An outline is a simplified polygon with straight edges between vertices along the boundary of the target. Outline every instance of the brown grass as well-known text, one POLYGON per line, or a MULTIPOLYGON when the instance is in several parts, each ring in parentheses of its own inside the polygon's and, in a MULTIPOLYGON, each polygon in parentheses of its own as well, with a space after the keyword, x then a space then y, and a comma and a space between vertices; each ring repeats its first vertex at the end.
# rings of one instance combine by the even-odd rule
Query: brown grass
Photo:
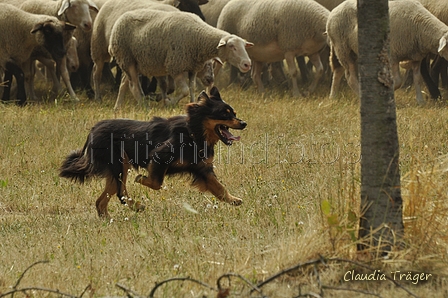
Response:
MULTIPOLYGON (((219 202, 209 194, 203 194, 190 187, 188 179, 175 177, 167 179, 163 190, 153 191, 132 182, 127 183, 129 194, 147 205, 146 212, 136 213, 121 205, 114 196, 108 208, 114 221, 108 222, 97 217, 94 202, 101 192, 104 181, 96 180, 81 186, 58 177, 58 169, 65 156, 72 150, 82 146, 91 126, 100 119, 119 117, 147 120, 155 115, 168 116, 183 113, 183 107, 168 109, 153 103, 150 109, 137 107, 131 99, 118 115, 113 113, 114 95, 109 95, 101 105, 84 99, 80 104, 47 102, 20 108, 13 105, 0 105, 0 286, 0 293, 8 291, 25 269, 34 262, 47 259, 50 264, 40 264, 30 270, 19 286, 39 286, 79 295, 88 284, 92 284, 91 296, 124 295, 115 283, 125 284, 142 295, 147 295, 155 283, 173 277, 192 277, 214 286, 218 277, 226 272, 236 272, 255 284, 283 269, 320 256, 360 260, 355 253, 355 229, 359 212, 359 105, 349 90, 338 100, 327 99, 328 88, 322 87, 318 94, 306 99, 293 99, 286 93, 270 91, 263 97, 253 92, 234 89, 221 90, 222 97, 237 110, 238 116, 248 122, 247 130, 239 132, 243 139, 229 148, 221 145, 217 148, 216 171, 219 178, 233 194, 245 200, 242 206, 235 207, 219 202)), ((406 248, 393 254, 390 259, 370 261, 368 265, 385 273, 398 270, 433 273, 433 277, 428 282, 415 285, 404 283, 411 291, 423 297, 448 296, 447 271, 448 226, 447 195, 448 111, 445 104, 429 104, 423 108, 416 105, 413 92, 407 93, 401 90, 396 93, 401 156, 402 191, 405 202, 406 248)), ((322 284, 340 287, 348 287, 378 293, 385 297, 407 297, 407 293, 388 282, 343 282, 344 273, 357 267, 342 263, 333 263, 326 267, 317 267, 322 284)), ((293 297, 306 292, 319 293, 317 279, 312 267, 287 275, 263 287, 264 293, 272 297, 293 297)), ((157 290, 156 297, 214 297, 217 293, 192 283, 171 282, 157 290)), ((232 279, 232 296, 248 296, 248 288, 232 279)), ((326 290, 326 297, 360 297, 360 293, 326 290)), ((45 297, 45 293, 29 292, 31 296, 45 297)), ((133 172, 128 182, 138 173, 133 172)))

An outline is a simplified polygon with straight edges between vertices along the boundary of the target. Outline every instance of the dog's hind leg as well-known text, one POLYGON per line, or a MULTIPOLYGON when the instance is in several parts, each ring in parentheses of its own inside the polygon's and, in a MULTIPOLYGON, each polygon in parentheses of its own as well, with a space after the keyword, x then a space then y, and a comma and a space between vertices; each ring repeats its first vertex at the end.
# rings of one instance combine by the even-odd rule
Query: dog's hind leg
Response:
POLYGON ((126 186, 126 184, 128 173, 131 167, 131 164, 127 155, 126 152, 123 152, 123 156, 124 156, 122 161, 123 167, 123 171, 119 180, 117 184, 118 191, 117 195, 121 202, 126 204, 132 209, 138 212, 139 211, 143 211, 146 207, 138 201, 134 201, 132 198, 128 197, 126 186))
POLYGON ((106 184, 105 189, 96 202, 96 207, 99 217, 103 217, 108 218, 110 217, 108 213, 107 208, 109 201, 111 197, 112 196, 117 193, 117 184, 115 180, 112 176, 108 176, 106 179, 106 184))
POLYGON ((147 168, 148 176, 141 175, 141 174, 136 177, 135 182, 139 183, 148 187, 155 190, 159 190, 162 186, 167 169, 168 168, 167 163, 162 161, 156 162, 153 161, 147 168))
POLYGON ((243 201, 241 199, 231 195, 223 185, 218 181, 214 172, 209 172, 205 177, 197 178, 193 181, 193 185, 199 188, 199 190, 204 192, 207 191, 211 192, 214 196, 220 200, 236 206, 241 205, 243 201))
POLYGON ((150 175, 151 177, 148 177, 140 174, 135 178, 135 182, 139 183, 148 187, 155 190, 159 190, 161 187, 163 182, 163 178, 161 182, 158 177, 153 177, 154 176, 150 175))

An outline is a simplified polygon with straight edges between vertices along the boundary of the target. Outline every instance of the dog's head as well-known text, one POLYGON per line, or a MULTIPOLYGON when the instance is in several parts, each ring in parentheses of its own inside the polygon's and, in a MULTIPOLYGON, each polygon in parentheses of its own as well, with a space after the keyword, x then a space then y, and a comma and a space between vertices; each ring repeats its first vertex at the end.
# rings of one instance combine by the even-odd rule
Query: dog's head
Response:
POLYGON ((232 135, 228 128, 243 130, 247 125, 247 123, 237 118, 236 113, 233 108, 222 100, 217 88, 213 87, 210 91, 210 97, 203 90, 200 94, 196 103, 191 103, 187 105, 187 110, 190 128, 195 136, 199 133, 201 133, 207 143, 211 145, 215 144, 220 140, 227 145, 232 145, 233 141, 238 141, 241 137, 232 135))

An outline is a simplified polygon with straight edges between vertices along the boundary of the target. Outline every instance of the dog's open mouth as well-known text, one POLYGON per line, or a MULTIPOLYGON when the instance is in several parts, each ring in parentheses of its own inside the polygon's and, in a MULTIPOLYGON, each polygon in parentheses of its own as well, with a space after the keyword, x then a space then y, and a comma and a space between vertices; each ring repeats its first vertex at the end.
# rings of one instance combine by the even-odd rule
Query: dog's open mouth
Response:
POLYGON ((240 136, 234 136, 228 129, 230 128, 224 125, 217 125, 215 128, 215 130, 221 141, 225 144, 230 146, 231 144, 232 146, 233 141, 238 141, 240 140, 240 136))

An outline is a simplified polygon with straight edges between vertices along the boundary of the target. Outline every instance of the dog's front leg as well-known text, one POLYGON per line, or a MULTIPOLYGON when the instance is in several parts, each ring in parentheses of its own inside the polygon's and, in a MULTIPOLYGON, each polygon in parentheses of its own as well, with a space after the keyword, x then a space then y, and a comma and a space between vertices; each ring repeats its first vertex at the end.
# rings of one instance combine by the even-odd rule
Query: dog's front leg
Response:
POLYGON ((239 198, 231 195, 223 185, 218 181, 214 172, 210 172, 203 178, 196 178, 192 184, 197 187, 202 191, 207 191, 211 192, 214 196, 220 200, 236 206, 241 205, 243 201, 239 198))

